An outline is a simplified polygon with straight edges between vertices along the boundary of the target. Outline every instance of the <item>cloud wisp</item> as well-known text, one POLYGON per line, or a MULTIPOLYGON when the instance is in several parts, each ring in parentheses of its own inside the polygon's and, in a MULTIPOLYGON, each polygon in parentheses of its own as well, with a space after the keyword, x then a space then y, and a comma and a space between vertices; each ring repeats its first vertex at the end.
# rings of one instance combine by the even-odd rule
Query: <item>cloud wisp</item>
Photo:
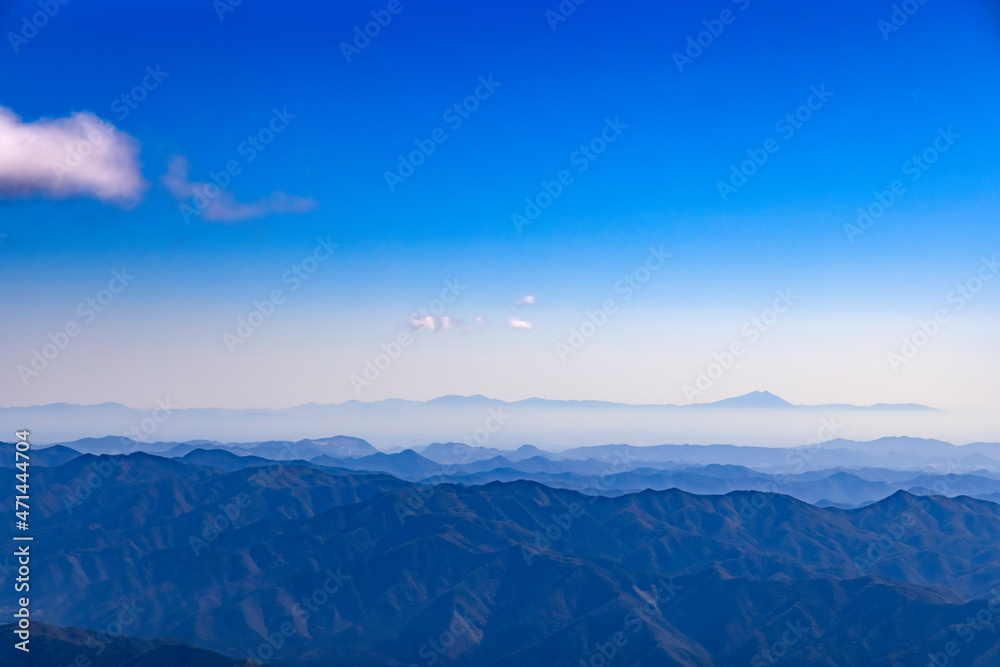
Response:
POLYGON ((238 202, 232 193, 216 184, 205 182, 192 182, 188 180, 190 168, 187 159, 181 156, 174 156, 169 163, 167 172, 160 180, 171 195, 178 203, 186 222, 190 222, 190 216, 197 214, 207 221, 214 222, 233 223, 277 213, 306 213, 318 208, 318 203, 315 199, 295 196, 279 191, 273 193, 266 198, 250 203, 238 202))
POLYGON ((448 330, 454 329, 458 323, 449 316, 444 316, 439 318, 429 315, 426 316, 413 318, 409 321, 410 328, 418 330, 425 330, 429 331, 448 330))

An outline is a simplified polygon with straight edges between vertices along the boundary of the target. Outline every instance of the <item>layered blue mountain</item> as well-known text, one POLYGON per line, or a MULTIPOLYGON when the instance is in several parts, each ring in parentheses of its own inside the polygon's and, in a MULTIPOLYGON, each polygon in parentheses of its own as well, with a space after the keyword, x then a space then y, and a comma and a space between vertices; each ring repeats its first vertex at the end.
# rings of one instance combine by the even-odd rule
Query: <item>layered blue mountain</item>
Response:
MULTIPOLYGON (((848 423, 855 437, 871 438, 894 432, 921 435, 953 434, 952 440, 985 439, 995 432, 995 415, 948 412, 916 404, 836 405, 794 405, 771 393, 759 391, 714 402, 683 405, 663 404, 637 405, 598 401, 531 399, 506 401, 480 396, 446 396, 426 401, 391 399, 367 402, 355 401, 324 405, 315 403, 275 410, 194 409, 175 406, 169 399, 161 402, 166 408, 139 410, 112 403, 89 406, 63 404, 0 408, 0 427, 12 432, 29 424, 39 425, 33 435, 35 442, 48 444, 116 433, 141 440, 225 442, 304 441, 326 433, 362 434, 381 451, 420 447, 432 442, 462 441, 509 451, 527 443, 551 451, 617 441, 646 446, 672 442, 727 442, 739 445, 802 445, 821 430, 825 441, 837 436, 848 423)), ((365 453, 345 447, 334 456, 357 456, 365 453)))
MULTIPOLYGON (((674 489, 606 496, 552 488, 529 480, 480 485, 415 484, 393 476, 203 450, 174 459, 143 453, 113 456, 85 454, 34 470, 36 524, 33 597, 36 620, 55 627, 49 638, 104 631, 128 609, 136 617, 126 633, 143 645, 130 650, 156 664, 156 647, 190 646, 237 660, 258 660, 275 665, 547 665, 612 664, 660 665, 785 664, 924 664, 952 642, 961 650, 950 664, 989 665, 1000 659, 992 625, 975 620, 994 607, 1000 584, 1000 504, 965 497, 917 496, 900 490, 859 510, 822 508, 779 494, 748 490, 701 496, 674 489)), ((735 466, 706 466, 704 479, 750 480, 758 473, 735 466)), ((418 471, 427 459, 412 451, 398 460, 418 471)))
POLYGON ((721 494, 736 490, 779 492, 815 504, 847 508, 872 503, 902 489, 918 495, 969 496, 994 500, 1000 495, 1000 445, 988 442, 957 446, 938 440, 898 437, 862 442, 840 439, 795 448, 743 447, 728 445, 661 445, 657 446, 603 445, 550 452, 528 444, 512 450, 453 443, 440 443, 388 453, 379 451, 362 439, 345 436, 307 440, 234 443, 207 442, 143 442, 121 437, 80 440, 38 450, 37 455, 61 462, 82 452, 94 453, 149 452, 231 470, 273 464, 274 460, 339 472, 384 473, 412 482, 478 485, 496 481, 532 480, 549 486, 593 494, 612 495, 675 488, 699 494, 721 494))

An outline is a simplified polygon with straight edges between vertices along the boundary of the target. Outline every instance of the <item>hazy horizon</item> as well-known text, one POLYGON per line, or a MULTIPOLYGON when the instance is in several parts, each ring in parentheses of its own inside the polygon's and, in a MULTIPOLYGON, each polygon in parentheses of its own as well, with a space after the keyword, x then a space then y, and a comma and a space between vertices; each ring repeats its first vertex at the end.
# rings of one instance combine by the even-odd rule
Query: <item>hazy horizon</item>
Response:
MULTIPOLYGON (((743 394, 732 396, 724 396, 712 401, 697 401, 690 403, 633 403, 614 401, 596 401, 592 399, 573 399, 555 398, 533 395, 512 399, 506 399, 480 394, 445 394, 424 399, 393 397, 366 400, 362 399, 348 399, 340 402, 322 403, 315 401, 288 405, 256 406, 242 406, 226 408, 216 405, 197 406, 197 409, 223 409, 242 410, 265 409, 282 409, 312 405, 342 405, 346 403, 374 403, 386 401, 425 402, 451 398, 482 398, 510 403, 535 400, 573 402, 600 402, 639 407, 646 406, 670 406, 683 407, 691 405, 705 405, 762 394, 774 396, 793 406, 802 407, 829 405, 854 405, 843 402, 832 402, 817 404, 796 403, 765 390, 754 390, 743 394)), ((132 405, 115 401, 103 401, 95 403, 70 403, 66 401, 56 401, 51 403, 27 405, 16 405, 0 406, 2 408, 35 407, 60 404, 91 406, 112 403, 139 410, 154 407, 155 403, 148 405, 132 405)), ((913 402, 889 403, 881 401, 875 403, 860 405, 856 407, 871 407, 876 405, 913 406, 937 410, 938 408, 913 402)))
POLYGON ((638 13, 590 2, 553 23, 540 2, 445 8, 408 4, 362 48, 351 45, 357 23, 379 9, 353 2, 309 7, 310 20, 243 3, 232 7, 182 0, 168 12, 101 2, 86 12, 67 7, 28 39, 20 35, 31 2, 9 3, 0 13, 9 34, 0 81, 0 200, 0 303, 6 313, 0 357, 0 406, 114 402, 140 406, 168 397, 188 407, 251 408, 479 394, 512 401, 529 396, 642 404, 710 402, 764 388, 795 403, 919 403, 949 410, 1000 411, 1000 376, 993 367, 1000 300, 996 187, 1000 69, 982 65, 1000 60, 996 5, 981 0, 926 7, 896 30, 882 26, 892 8, 856 1, 823 8, 733 2, 731 22, 705 46, 689 45, 721 11, 703 4, 647 7, 638 13), (947 49, 927 49, 944 35, 962 35, 947 49))
POLYGON ((619 443, 643 446, 673 443, 750 445, 784 447, 839 438, 873 441, 884 436, 932 438, 960 445, 977 442, 997 442, 997 419, 993 411, 951 411, 913 404, 859 406, 843 405, 795 405, 769 393, 757 392, 708 404, 678 405, 635 405, 605 402, 556 401, 534 398, 510 403, 482 396, 446 396, 426 401, 389 400, 332 404, 313 403, 277 409, 190 408, 168 397, 142 410, 111 403, 82 406, 64 403, 18 408, 0 408, 0 426, 15 430, 33 422, 40 425, 34 432, 37 442, 51 443, 112 435, 128 435, 141 442, 198 440, 237 441, 310 439, 342 435, 363 438, 382 450, 441 442, 460 442, 508 449, 527 444, 558 450, 575 447, 619 443))

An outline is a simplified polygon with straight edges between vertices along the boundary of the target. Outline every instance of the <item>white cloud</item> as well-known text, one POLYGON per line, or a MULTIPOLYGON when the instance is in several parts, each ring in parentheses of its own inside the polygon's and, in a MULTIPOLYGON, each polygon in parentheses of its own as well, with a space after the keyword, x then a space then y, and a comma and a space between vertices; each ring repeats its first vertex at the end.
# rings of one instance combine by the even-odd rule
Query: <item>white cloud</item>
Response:
POLYGON ((513 329, 529 330, 533 329, 534 325, 533 323, 529 321, 512 317, 507 320, 506 324, 508 328, 513 329))
POLYGON ((280 191, 272 193, 268 198, 251 203, 237 202, 232 192, 218 187, 213 183, 188 181, 189 167, 188 161, 183 156, 175 156, 169 163, 167 172, 160 180, 177 202, 191 201, 183 205, 182 212, 187 222, 192 215, 199 214, 205 221, 234 222, 261 217, 273 213, 304 213, 315 209, 318 205, 315 199, 292 196, 280 191))
MULTIPOLYGON (((462 332, 468 332, 474 330, 474 326, 467 323, 463 320, 445 316, 438 318, 430 315, 419 317, 412 317, 408 323, 412 329, 432 331, 455 330, 462 332)), ((474 324, 482 324, 485 320, 480 316, 475 318, 474 324)))
POLYGON ((430 331, 434 331, 438 328, 436 320, 433 316, 427 316, 420 318, 412 318, 409 323, 411 328, 416 329, 425 329, 430 331))
POLYGON ((139 145, 134 138, 88 112, 75 113, 66 118, 44 118, 26 123, 9 108, 0 106, 0 196, 19 197, 41 196, 58 199, 77 197, 88 197, 129 207, 138 203, 147 184, 142 177, 138 161, 139 145))
POLYGON ((526 295, 518 299, 516 306, 528 306, 535 305, 536 301, 536 297, 532 295, 526 295))

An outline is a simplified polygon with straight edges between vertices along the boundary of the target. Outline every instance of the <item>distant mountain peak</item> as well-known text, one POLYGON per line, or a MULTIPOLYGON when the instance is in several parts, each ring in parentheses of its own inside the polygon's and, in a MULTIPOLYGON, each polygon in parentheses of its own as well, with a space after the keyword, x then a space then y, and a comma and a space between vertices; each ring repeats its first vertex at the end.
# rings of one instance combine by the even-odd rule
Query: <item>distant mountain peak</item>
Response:
POLYGON ((458 395, 445 395, 426 401, 426 403, 431 404, 460 405, 466 405, 472 403, 494 402, 497 400, 478 394, 468 396, 458 395))
POLYGON ((719 407, 744 407, 751 408, 774 407, 795 407, 794 405, 775 395, 767 391, 754 391, 746 394, 702 405, 707 405, 719 407))

